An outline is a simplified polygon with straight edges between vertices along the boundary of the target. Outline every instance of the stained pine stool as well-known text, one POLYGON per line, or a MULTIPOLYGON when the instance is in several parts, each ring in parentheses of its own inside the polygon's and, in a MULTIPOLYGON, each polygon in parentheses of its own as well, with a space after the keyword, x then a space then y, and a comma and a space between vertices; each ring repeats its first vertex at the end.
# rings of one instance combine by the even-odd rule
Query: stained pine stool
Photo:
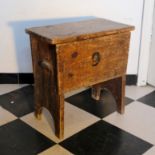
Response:
POLYGON ((55 125, 55 133, 59 138, 63 138, 64 134, 64 93, 77 89, 90 86, 92 89, 92 97, 97 100, 100 100, 101 91, 104 87, 110 90, 116 100, 118 113, 124 113, 124 102, 125 80, 126 69, 127 65, 130 36, 130 31, 134 29, 134 27, 99 18, 95 18, 95 19, 63 24, 30 28, 25 31, 30 35, 33 66, 35 85, 35 117, 40 118, 42 107, 46 107, 53 117, 55 125))

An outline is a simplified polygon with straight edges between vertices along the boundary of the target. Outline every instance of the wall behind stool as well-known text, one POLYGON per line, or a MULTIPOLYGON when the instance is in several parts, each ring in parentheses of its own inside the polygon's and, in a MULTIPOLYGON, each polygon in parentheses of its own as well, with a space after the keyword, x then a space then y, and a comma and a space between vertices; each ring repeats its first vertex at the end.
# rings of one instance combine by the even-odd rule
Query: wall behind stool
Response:
POLYGON ((28 27, 46 25, 79 20, 82 20, 86 18, 99 17, 110 19, 116 21, 134 25, 136 29, 132 34, 129 59, 127 74, 137 74, 138 64, 139 47, 140 39, 141 23, 143 4, 143 0, 116 0, 118 1, 110 0, 63 0, 25 0, 27 1, 15 0, 12 1, 8 0, 0 0, 0 73, 32 73, 32 68, 31 57, 28 34, 26 36, 24 29, 28 27))

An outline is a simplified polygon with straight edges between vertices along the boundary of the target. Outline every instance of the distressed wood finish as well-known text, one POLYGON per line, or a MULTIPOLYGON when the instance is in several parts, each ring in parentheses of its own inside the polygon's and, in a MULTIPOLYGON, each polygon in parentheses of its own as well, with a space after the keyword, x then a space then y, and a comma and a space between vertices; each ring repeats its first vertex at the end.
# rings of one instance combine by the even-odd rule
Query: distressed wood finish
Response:
POLYGON ((107 36, 98 38, 75 42, 71 44, 63 44, 57 45, 57 53, 63 65, 63 70, 64 74, 63 78, 65 82, 64 85, 64 92, 67 92, 81 87, 90 86, 100 82, 108 80, 117 77, 122 76, 120 75, 125 74, 126 70, 128 55, 129 41, 130 37, 130 33, 119 33, 121 34, 107 36), (93 54, 98 53, 100 58, 99 62, 95 65, 93 65, 93 54))
POLYGON ((42 107, 46 107, 53 117, 55 125, 55 133, 59 138, 63 138, 64 132, 64 93, 82 87, 88 86, 92 87, 92 97, 98 101, 101 97, 101 90, 105 88, 111 91, 116 101, 119 113, 124 113, 124 107, 125 75, 127 64, 129 43, 130 37, 130 32, 134 27, 102 19, 94 19, 85 21, 49 26, 26 29, 26 32, 30 34, 32 56, 33 62, 33 67, 35 82, 35 115, 39 120, 41 117, 42 107))

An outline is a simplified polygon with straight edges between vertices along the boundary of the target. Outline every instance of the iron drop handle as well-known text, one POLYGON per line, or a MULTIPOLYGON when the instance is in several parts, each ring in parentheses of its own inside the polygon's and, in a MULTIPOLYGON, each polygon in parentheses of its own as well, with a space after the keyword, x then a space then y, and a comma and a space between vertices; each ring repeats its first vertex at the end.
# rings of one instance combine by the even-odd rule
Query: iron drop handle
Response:
POLYGON ((48 69, 46 70, 52 71, 52 67, 50 63, 46 60, 42 60, 38 62, 39 66, 44 69, 48 69))

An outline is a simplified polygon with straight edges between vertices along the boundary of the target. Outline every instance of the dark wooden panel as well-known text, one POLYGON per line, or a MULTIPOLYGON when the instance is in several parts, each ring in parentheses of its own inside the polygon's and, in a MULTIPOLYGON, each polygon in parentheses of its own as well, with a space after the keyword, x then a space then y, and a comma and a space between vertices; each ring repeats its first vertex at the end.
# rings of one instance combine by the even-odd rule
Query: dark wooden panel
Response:
POLYGON ((59 138, 63 137, 63 130, 60 130, 64 128, 64 96, 63 92, 62 94, 63 88, 60 85, 58 78, 59 80, 59 75, 57 71, 57 66, 56 53, 55 46, 52 46, 34 37, 31 37, 31 45, 32 51, 33 65, 35 84, 35 114, 38 119, 40 119, 42 110, 42 107, 46 107, 49 111, 53 117, 55 124, 55 130, 56 134, 59 138))

